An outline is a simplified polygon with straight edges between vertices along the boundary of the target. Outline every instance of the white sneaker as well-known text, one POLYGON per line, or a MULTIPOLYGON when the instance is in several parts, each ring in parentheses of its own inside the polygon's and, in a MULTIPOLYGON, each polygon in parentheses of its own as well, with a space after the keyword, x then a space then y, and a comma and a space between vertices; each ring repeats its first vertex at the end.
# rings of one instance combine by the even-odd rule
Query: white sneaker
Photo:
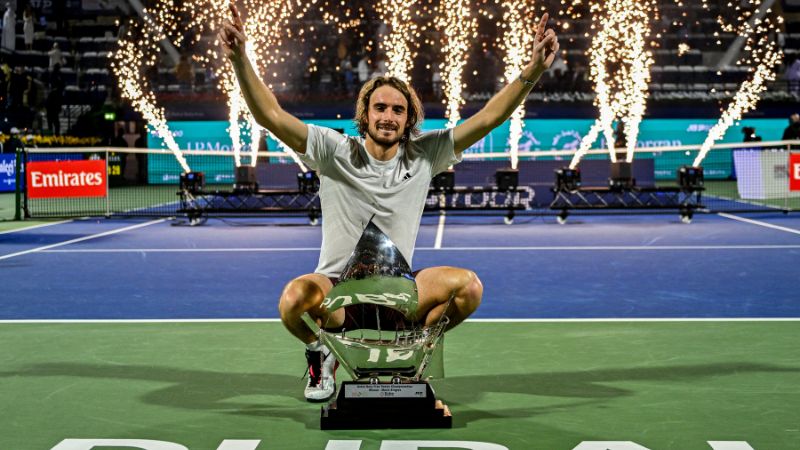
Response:
POLYGON ((308 382, 304 392, 305 398, 311 402, 322 402, 327 401, 332 398, 336 391, 335 372, 338 367, 338 362, 333 354, 324 345, 320 345, 320 351, 306 350, 306 357, 308 364, 308 382))

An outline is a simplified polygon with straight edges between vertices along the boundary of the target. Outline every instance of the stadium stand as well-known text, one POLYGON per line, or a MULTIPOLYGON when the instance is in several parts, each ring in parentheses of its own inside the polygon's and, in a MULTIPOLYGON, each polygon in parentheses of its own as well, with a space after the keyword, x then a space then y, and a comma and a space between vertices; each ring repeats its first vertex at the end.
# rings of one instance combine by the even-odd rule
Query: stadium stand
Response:
MULTIPOLYGON (((127 108, 120 99, 109 66, 109 55, 116 47, 121 24, 138 13, 125 0, 88 2, 73 0, 61 2, 30 1, 36 14, 33 49, 25 51, 22 11, 29 1, 16 0, 16 51, 0 50, 0 64, 4 66, 2 84, 3 132, 12 127, 46 130, 45 104, 52 87, 53 48, 57 45, 62 55, 63 105, 60 115, 60 130, 65 131, 75 126, 78 116, 110 104, 118 108, 127 108), (14 67, 21 67, 27 79, 28 95, 22 109, 5 108, 14 67)), ((662 28, 653 51, 650 89, 653 102, 697 101, 712 102, 730 97, 747 75, 749 68, 741 66, 717 67, 719 60, 737 36, 721 31, 715 17, 730 13, 725 1, 707 1, 708 9, 703 9, 700 1, 683 2, 681 7, 674 1, 660 0, 657 28, 662 28)), ((330 36, 337 36, 333 22, 324 20, 318 11, 312 10, 295 25, 316 30, 305 41, 287 49, 287 62, 271 80, 280 99, 289 102, 312 98, 322 103, 349 103, 359 83, 359 64, 365 57, 373 74, 377 69, 381 55, 373 42, 381 31, 381 22, 371 2, 360 0, 347 3, 354 10, 364 10, 364 19, 347 34, 331 41, 330 36), (344 70, 338 58, 343 48, 348 62, 344 70), (307 70, 312 57, 317 67, 316 73, 307 70)), ((562 60, 552 74, 545 76, 531 99, 558 103, 591 105, 594 87, 589 79, 587 50, 590 46, 590 20, 585 17, 569 21, 560 34, 563 51, 562 60)), ((479 20, 477 47, 466 68, 468 76, 465 98, 469 101, 484 101, 502 85, 502 56, 495 47, 499 31, 487 15, 499 16, 502 12, 499 5, 489 4, 479 20)), ((215 79, 208 69, 194 65, 192 82, 182 84, 177 78, 174 63, 164 57, 157 69, 145 74, 165 105, 185 103, 190 99, 212 104, 220 99, 215 79)), ((773 5, 785 19, 784 29, 776 38, 785 52, 784 66, 778 69, 779 77, 762 97, 763 101, 798 101, 798 76, 789 73, 800 49, 800 14, 782 0, 773 5)), ((441 86, 434 72, 438 62, 435 52, 420 51, 411 77, 424 101, 433 104, 441 104, 441 86)), ((433 28, 423 28, 421 47, 442 38, 433 28)), ((214 38, 209 32, 198 45, 209 45, 214 38)), ((416 18, 421 24, 431 17, 421 11, 416 18)), ((557 11, 558 4, 542 6, 557 11)), ((181 49, 188 54, 196 49, 181 49)))

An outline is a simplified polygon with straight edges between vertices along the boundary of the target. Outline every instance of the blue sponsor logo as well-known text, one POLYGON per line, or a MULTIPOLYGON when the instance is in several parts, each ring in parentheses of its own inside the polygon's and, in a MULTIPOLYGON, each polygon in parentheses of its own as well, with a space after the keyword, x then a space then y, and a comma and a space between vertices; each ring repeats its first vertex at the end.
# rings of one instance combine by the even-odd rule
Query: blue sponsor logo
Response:
POLYGON ((0 154, 0 192, 13 192, 16 188, 16 155, 4 155, 0 154))

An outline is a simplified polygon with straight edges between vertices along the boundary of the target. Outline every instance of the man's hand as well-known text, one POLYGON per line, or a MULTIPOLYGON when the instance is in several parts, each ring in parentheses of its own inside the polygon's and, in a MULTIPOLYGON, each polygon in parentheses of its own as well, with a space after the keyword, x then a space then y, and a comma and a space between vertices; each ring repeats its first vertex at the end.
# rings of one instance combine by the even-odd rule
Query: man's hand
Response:
POLYGON ((545 71, 551 66, 556 56, 559 49, 559 45, 555 31, 552 29, 546 29, 546 25, 549 18, 549 14, 545 13, 539 22, 534 40, 534 46, 532 59, 529 63, 522 71, 522 77, 528 80, 535 81, 545 71))
POLYGON ((223 50, 223 54, 232 61, 234 61, 242 57, 245 53, 246 36, 244 32, 243 23, 239 13, 235 5, 232 2, 229 6, 231 17, 224 20, 220 31, 217 36, 223 50))
POLYGON ((454 149, 457 155, 475 143, 508 118, 519 104, 523 102, 533 86, 541 76, 552 64, 560 47, 555 32, 551 29, 545 29, 549 14, 544 14, 537 26, 532 59, 522 70, 520 77, 526 81, 522 83, 515 80, 508 80, 508 84, 499 92, 493 96, 479 112, 455 127, 453 132, 454 142, 454 149))
POLYGON ((243 96, 251 113, 257 123, 271 132, 281 141, 298 153, 305 153, 308 135, 308 127, 304 123, 281 108, 276 98, 267 85, 261 79, 246 54, 246 37, 242 20, 236 7, 231 3, 230 8, 230 17, 225 19, 217 37, 224 54, 231 62, 243 96))

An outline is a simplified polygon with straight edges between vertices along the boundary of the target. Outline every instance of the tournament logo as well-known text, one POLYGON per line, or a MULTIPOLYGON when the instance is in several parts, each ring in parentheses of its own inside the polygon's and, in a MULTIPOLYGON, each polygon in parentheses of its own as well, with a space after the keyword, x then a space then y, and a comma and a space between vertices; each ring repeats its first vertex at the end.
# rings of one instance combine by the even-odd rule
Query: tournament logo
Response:
POLYGON ((579 148, 582 137, 580 133, 574 130, 561 130, 553 139, 552 144, 552 148, 563 150, 576 150, 579 148))
POLYGON ((533 132, 529 131, 523 131, 518 147, 519 151, 524 152, 528 152, 533 150, 538 149, 541 143, 535 136, 533 132))

